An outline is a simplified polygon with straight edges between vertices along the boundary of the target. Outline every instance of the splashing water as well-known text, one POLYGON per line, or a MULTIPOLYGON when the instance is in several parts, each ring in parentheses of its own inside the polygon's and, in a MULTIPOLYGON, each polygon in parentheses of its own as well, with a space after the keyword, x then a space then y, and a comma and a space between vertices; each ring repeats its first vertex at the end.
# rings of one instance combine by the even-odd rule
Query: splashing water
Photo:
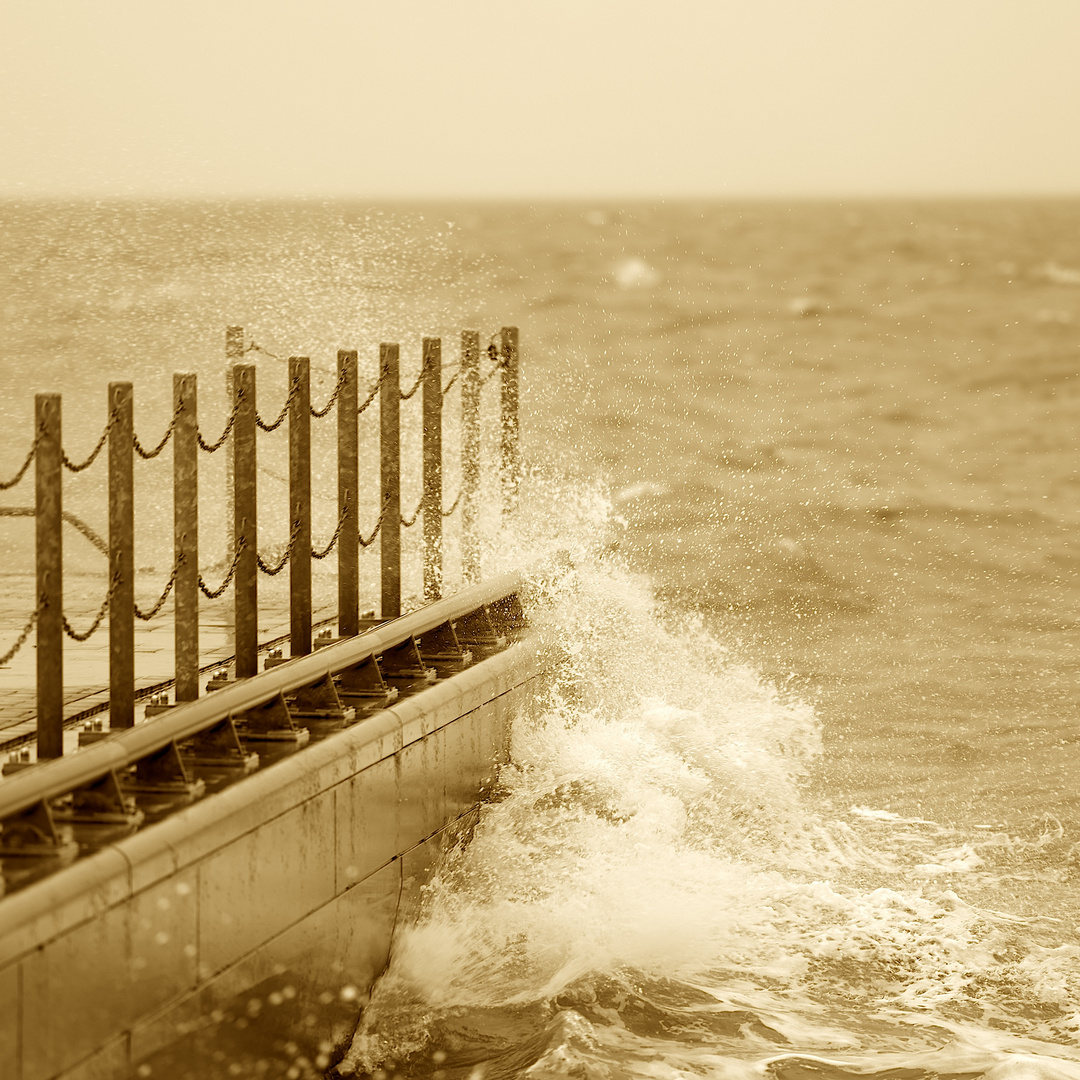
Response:
MULTIPOLYGON (((606 557, 588 559, 581 546, 577 571, 559 583, 533 618, 536 633, 560 641, 566 657, 537 719, 518 719, 497 799, 484 807, 470 843, 451 852, 425 890, 417 922, 398 931, 389 969, 376 987, 340 1071, 439 1077, 676 1076, 958 1075, 1080 1077, 1080 947, 1074 927, 1057 918, 1022 918, 965 901, 953 887, 965 875, 982 884, 1031 867, 1037 855, 1066 862, 1051 831, 1027 840, 989 831, 966 837, 934 824, 860 806, 842 814, 812 802, 805 783, 820 752, 819 724, 811 709, 739 663, 701 625, 657 608, 645 583, 606 557)), ((575 518, 594 546, 607 525, 607 504, 596 491, 560 501, 534 483, 533 536, 558 535, 551 517, 575 518)), ((526 536, 508 559, 532 548, 526 536)))

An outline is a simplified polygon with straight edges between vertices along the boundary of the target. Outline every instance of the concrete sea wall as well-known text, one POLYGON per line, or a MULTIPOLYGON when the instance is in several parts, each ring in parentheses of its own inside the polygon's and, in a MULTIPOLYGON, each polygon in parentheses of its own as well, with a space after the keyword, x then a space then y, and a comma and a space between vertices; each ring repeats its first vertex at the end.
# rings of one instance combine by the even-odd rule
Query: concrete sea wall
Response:
POLYGON ((300 1000, 325 1000, 345 987, 364 993, 384 968, 403 895, 424 875, 443 841, 464 826, 506 756, 511 718, 532 708, 551 660, 527 639, 115 844, 0 901, 0 1076, 5 1080, 126 1076, 226 1001, 273 976, 281 976, 300 1000))

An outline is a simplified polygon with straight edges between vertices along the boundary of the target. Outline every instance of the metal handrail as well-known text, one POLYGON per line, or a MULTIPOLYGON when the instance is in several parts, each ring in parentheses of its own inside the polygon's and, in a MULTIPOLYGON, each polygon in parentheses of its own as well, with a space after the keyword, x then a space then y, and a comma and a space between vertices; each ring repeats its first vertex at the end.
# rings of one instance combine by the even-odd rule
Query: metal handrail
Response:
POLYGON ((350 638, 326 646, 169 710, 132 728, 123 729, 72 754, 35 765, 0 782, 0 820, 83 787, 111 771, 125 769, 172 743, 188 740, 225 719, 252 710, 282 694, 288 694, 362 662, 410 638, 420 637, 438 626, 519 592, 537 573, 534 568, 513 571, 440 600, 350 638))

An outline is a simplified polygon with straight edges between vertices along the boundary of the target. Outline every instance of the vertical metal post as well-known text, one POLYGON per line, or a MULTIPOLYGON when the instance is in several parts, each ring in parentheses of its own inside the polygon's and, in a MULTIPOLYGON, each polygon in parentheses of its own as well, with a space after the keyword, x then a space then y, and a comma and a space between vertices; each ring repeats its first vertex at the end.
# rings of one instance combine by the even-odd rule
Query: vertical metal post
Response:
MULTIPOLYGON (((231 412, 235 398, 233 379, 233 366, 243 361, 245 355, 244 348, 244 327, 234 326, 227 326, 225 337, 226 373, 225 394, 226 416, 231 412)), ((225 488, 226 506, 233 502, 234 483, 234 456, 228 452, 228 439, 225 448, 225 488)), ((225 551, 226 565, 231 565, 232 552, 225 551)))
POLYGON ((38 444, 35 462, 36 496, 36 581, 39 609, 36 631, 37 655, 37 750, 39 759, 62 757, 63 682, 62 487, 61 398, 59 394, 36 394, 35 415, 38 444))
POLYGON ((502 327, 501 333, 502 377, 501 410, 501 446, 503 502, 504 510, 510 511, 516 506, 520 476, 519 427, 518 411, 519 405, 519 356, 517 327, 502 327))
POLYGON ((291 554, 289 558, 290 576, 290 655, 295 656, 310 654, 312 645, 311 500, 310 362, 308 357, 291 357, 289 361, 290 388, 289 429, 289 470, 291 554))
POLYGON ((176 418, 173 440, 174 486, 174 558, 176 567, 174 631, 175 697, 176 702, 196 700, 199 695, 199 609, 198 500, 197 385, 195 373, 176 373, 173 377, 173 401, 176 418))
POLYGON ((231 368, 236 416, 232 434, 234 483, 233 500, 233 533, 234 549, 229 558, 229 566, 236 559, 234 590, 235 674, 238 679, 257 674, 257 547, 258 539, 256 505, 256 405, 255 366, 248 364, 236 364, 231 368))
POLYGON ((464 580, 469 585, 480 580, 480 556, 476 522, 478 510, 480 481, 480 405, 479 332, 475 330, 463 330, 461 337, 461 398, 462 418, 461 441, 462 501, 462 559, 464 580))
POLYGON ((341 637, 352 636, 359 632, 359 527, 358 398, 358 355, 356 350, 338 350, 338 377, 341 387, 337 405, 338 415, 338 514, 342 523, 338 541, 338 629, 341 637))
POLYGON ((440 599, 442 582, 442 437, 441 342, 439 338, 423 338, 423 488, 422 503, 423 525, 423 562, 424 600, 440 599))
POLYGON ((128 728, 134 726, 134 692, 135 688, 134 653, 134 603, 133 392, 131 382, 112 382, 108 388, 108 401, 112 424, 108 444, 109 565, 112 594, 109 604, 109 728, 128 728))
POLYGON ((381 482, 381 507, 384 515, 381 530, 381 616, 385 619, 401 616, 401 516, 400 493, 400 387, 399 344, 382 343, 380 347, 380 418, 381 440, 380 464, 381 482))

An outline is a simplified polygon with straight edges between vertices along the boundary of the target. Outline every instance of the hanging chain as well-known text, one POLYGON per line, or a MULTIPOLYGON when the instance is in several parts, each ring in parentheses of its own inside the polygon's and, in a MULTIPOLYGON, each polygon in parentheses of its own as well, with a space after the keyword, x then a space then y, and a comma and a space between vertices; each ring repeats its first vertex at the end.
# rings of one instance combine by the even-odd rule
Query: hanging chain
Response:
POLYGON ((179 569, 184 557, 182 556, 175 562, 169 579, 162 593, 156 603, 148 612, 144 613, 136 603, 134 607, 134 613, 137 618, 144 621, 150 621, 155 617, 164 605, 174 586, 178 575, 179 569))
POLYGON ((319 418, 325 417, 331 410, 337 402, 341 392, 345 385, 347 372, 344 369, 339 372, 337 383, 331 396, 324 408, 319 410, 309 406, 312 417, 319 418))
POLYGON ((81 633, 74 630, 68 620, 64 615, 62 621, 65 634, 70 638, 78 642, 85 642, 95 633, 104 619, 119 582, 119 574, 114 574, 111 580, 109 588, 100 608, 95 618, 90 626, 86 631, 81 633))
POLYGON ((244 391, 240 388, 237 395, 223 433, 215 443, 211 444, 206 443, 200 431, 197 435, 198 445, 204 452, 214 453, 224 445, 235 424, 238 415, 239 409, 244 397, 244 391))
POLYGON ((203 577, 200 572, 198 580, 199 590, 209 599, 217 599, 224 593, 235 575, 241 555, 246 546, 246 539, 241 536, 235 550, 231 565, 222 583, 218 588, 213 590, 208 588, 203 577))
POLYGON ((410 519, 402 515, 400 520, 403 527, 410 528, 415 524, 423 505, 424 499, 422 495, 421 498, 417 505, 416 509, 410 519))
POLYGON ((422 367, 417 380, 412 389, 406 393, 399 390, 400 400, 405 401, 413 397, 420 388, 424 380, 430 361, 425 361, 422 367))
POLYGON ((462 372, 461 367, 459 362, 457 370, 446 386, 442 388, 442 396, 445 397, 450 391, 458 380, 462 372))
POLYGON ((358 407, 358 415, 362 414, 372 403, 377 396, 385 378, 385 369, 380 375, 364 402, 358 407))
POLYGON ((152 450, 146 450, 141 444, 137 434, 133 432, 134 449, 139 456, 145 460, 153 459, 162 452, 174 433, 177 422, 183 409, 183 403, 176 406, 170 422, 160 442, 152 450))
POLYGON ((0 667, 6 666, 14 657, 25 643, 37 621, 43 605, 39 602, 38 608, 33 611, 18 637, 12 646, 0 659, 0 667))
POLYGON ((444 518, 450 518, 456 510, 464 494, 464 487, 459 492, 455 500, 448 510, 441 511, 441 516, 444 518))
POLYGON ((376 537, 380 531, 385 518, 390 506, 390 501, 387 497, 372 532, 369 537, 365 539, 362 535, 358 537, 359 544, 363 548, 367 548, 374 542, 376 537))
POLYGON ((487 348, 488 357, 493 365, 486 374, 480 376, 480 384, 483 385, 491 378, 504 366, 504 362, 500 355, 498 346, 492 341, 487 348))
POLYGON ((329 543, 321 552, 313 548, 311 551, 311 557, 316 560, 321 560, 329 556, 333 550, 338 540, 347 516, 349 508, 348 498, 346 498, 345 503, 342 509, 337 526, 329 543))
POLYGON ((43 435, 43 431, 39 427, 25 460, 21 467, 10 481, 0 482, 0 490, 7 490, 14 487, 20 482, 30 466, 40 445, 43 435))
POLYGON ((293 553, 300 528, 300 521, 295 521, 288 545, 279 562, 273 566, 265 562, 261 555, 257 554, 256 559, 258 569, 268 576, 275 576, 283 570, 293 553))
POLYGON ((255 351, 282 362, 287 362, 287 358, 278 355, 262 347, 253 341, 243 349, 244 354, 255 351))
POLYGON ((294 379, 280 413, 274 423, 268 424, 256 413, 256 426, 265 432, 272 432, 278 428, 283 422, 288 414, 291 404, 299 393, 300 385, 299 379, 294 379))
POLYGON ((115 423, 117 418, 114 410, 110 415, 105 427, 95 447, 88 457, 80 464, 73 463, 64 451, 61 452, 62 462, 65 468, 74 473, 78 473, 87 469, 92 465, 102 450, 115 423))

